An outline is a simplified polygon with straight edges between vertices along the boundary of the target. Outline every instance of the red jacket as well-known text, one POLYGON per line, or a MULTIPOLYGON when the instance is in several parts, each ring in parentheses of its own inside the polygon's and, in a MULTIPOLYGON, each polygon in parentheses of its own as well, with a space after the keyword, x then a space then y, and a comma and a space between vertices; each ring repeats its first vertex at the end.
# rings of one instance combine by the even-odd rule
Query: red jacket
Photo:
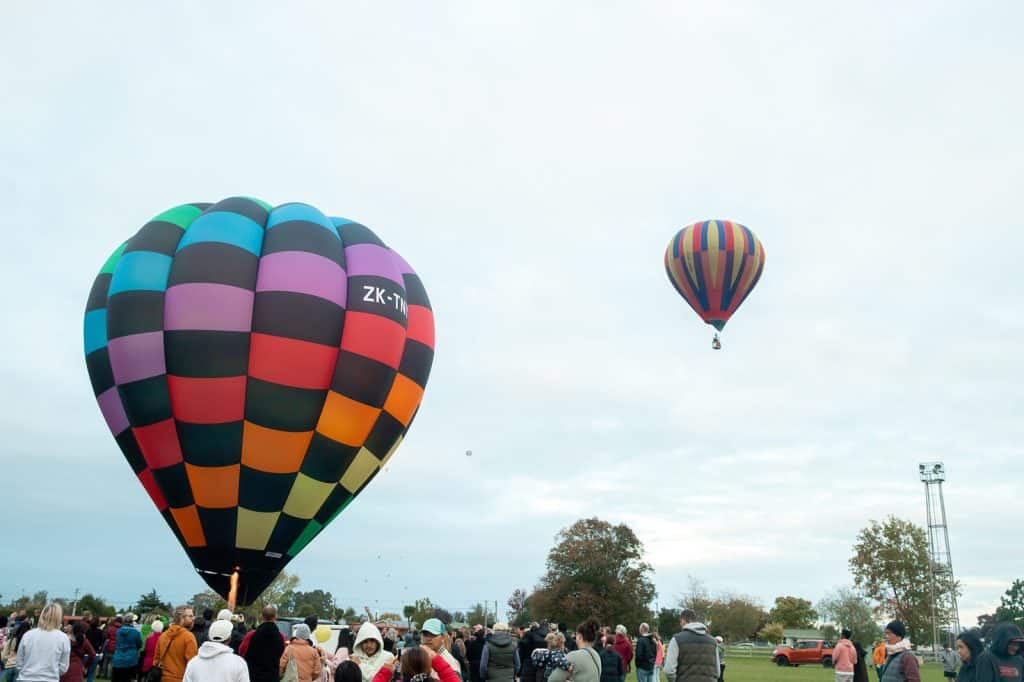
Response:
POLYGON ((105 632, 106 640, 104 646, 104 652, 112 654, 116 651, 116 634, 119 627, 111 623, 111 624, 106 627, 105 632))
MULTIPOLYGON (((435 655, 432 660, 432 669, 438 674, 439 682, 460 682, 459 676, 443 658, 439 655, 435 655)), ((393 669, 386 665, 381 667, 374 677, 372 682, 390 682, 393 674, 393 669)), ((401 666, 400 661, 395 661, 396 666, 401 666)))
POLYGON ((614 649, 622 659, 627 673, 630 671, 631 664, 633 657, 633 645, 627 636, 620 634, 616 634, 614 644, 614 649))

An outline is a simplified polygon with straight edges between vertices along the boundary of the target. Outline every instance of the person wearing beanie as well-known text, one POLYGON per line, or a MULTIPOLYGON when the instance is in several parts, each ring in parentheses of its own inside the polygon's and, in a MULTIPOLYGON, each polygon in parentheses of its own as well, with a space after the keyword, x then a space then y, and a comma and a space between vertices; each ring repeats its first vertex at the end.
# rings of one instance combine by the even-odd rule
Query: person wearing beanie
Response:
POLYGON ((978 656, 976 679, 980 682, 1019 682, 1024 679, 1024 659, 1020 656, 1024 643, 1024 634, 1014 622, 1002 622, 997 624, 991 635, 991 640, 987 649, 978 656))
POLYGON ((323 658, 319 648, 315 648, 310 644, 311 632, 309 626, 303 622, 294 626, 292 632, 292 638, 282 655, 279 664, 279 673, 284 675, 289 665, 295 665, 298 682, 312 682, 320 677, 323 670, 323 658))
POLYGON ((156 649, 157 643, 164 628, 163 620, 157 619, 150 624, 151 632, 145 641, 143 649, 143 656, 141 670, 143 676, 146 676, 153 666, 153 661, 156 649))
POLYGON ((188 662, 182 682, 249 682, 248 668, 244 659, 234 653, 228 645, 232 634, 233 626, 230 620, 219 619, 211 623, 207 632, 207 640, 199 647, 198 654, 188 662))
POLYGON ((911 650, 911 642, 906 636, 906 627, 900 620, 893 620, 886 626, 884 634, 886 653, 886 660, 881 671, 880 682, 921 682, 920 669, 918 661, 911 650))

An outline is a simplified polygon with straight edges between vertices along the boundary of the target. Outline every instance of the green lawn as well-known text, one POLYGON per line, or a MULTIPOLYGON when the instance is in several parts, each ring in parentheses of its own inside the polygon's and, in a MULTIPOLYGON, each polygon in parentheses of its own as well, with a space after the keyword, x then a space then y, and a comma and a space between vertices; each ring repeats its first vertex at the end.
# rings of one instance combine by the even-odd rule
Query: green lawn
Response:
MULTIPOLYGON (((830 682, 834 680, 834 671, 818 665, 801 665, 797 667, 781 668, 775 665, 766 657, 727 657, 726 661, 725 682, 805 682, 809 681, 830 682)), ((922 669, 922 682, 942 682, 944 679, 941 664, 926 664, 922 669)), ((877 682, 877 677, 873 669, 869 669, 869 675, 872 682, 877 682)), ((626 682, 636 682, 635 674, 631 673, 626 682)), ((662 674, 662 682, 671 682, 666 679, 662 674)))

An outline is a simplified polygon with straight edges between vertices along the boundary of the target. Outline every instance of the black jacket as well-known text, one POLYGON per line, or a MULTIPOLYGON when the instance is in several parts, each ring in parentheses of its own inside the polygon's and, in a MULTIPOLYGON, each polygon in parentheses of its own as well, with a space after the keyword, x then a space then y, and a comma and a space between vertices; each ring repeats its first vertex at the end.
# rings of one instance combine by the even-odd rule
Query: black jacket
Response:
POLYGON ((611 644, 600 651, 601 665, 601 682, 620 682, 621 678, 625 675, 625 665, 621 657, 611 644))
POLYGON ((1024 660, 1019 653, 1010 656, 1007 649, 1011 641, 1022 637, 1022 631, 1013 623, 1000 623, 993 632, 992 640, 988 648, 978 657, 976 679, 980 682, 1019 682, 1024 679, 1024 660))
POLYGON ((657 650, 651 635, 642 635, 637 638, 635 653, 635 662, 637 668, 645 671, 652 671, 655 663, 657 650))
POLYGON ((522 680, 531 680, 535 678, 537 670, 532 661, 532 653, 535 649, 545 647, 546 643, 543 636, 537 627, 526 632, 517 645, 520 666, 519 675, 522 680))
POLYGON ((248 665, 251 682, 276 682, 280 679, 279 672, 279 663, 285 647, 280 631, 274 622, 264 622, 257 627, 250 641, 244 657, 248 665))
POLYGON ((978 669, 977 664, 981 655, 984 650, 984 646, 980 634, 978 630, 973 629, 962 632, 958 637, 967 647, 971 653, 971 660, 961 663, 960 670, 956 678, 958 682, 976 682, 978 669))

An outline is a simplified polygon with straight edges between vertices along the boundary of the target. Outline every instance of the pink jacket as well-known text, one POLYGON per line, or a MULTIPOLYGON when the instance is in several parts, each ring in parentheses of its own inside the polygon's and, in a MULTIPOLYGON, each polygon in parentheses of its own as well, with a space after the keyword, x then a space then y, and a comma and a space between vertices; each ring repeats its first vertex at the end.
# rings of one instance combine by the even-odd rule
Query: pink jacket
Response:
POLYGON ((832 659, 833 665, 836 672, 841 672, 850 673, 854 671, 854 666, 857 660, 857 654, 855 649, 849 639, 840 639, 834 648, 832 659))

